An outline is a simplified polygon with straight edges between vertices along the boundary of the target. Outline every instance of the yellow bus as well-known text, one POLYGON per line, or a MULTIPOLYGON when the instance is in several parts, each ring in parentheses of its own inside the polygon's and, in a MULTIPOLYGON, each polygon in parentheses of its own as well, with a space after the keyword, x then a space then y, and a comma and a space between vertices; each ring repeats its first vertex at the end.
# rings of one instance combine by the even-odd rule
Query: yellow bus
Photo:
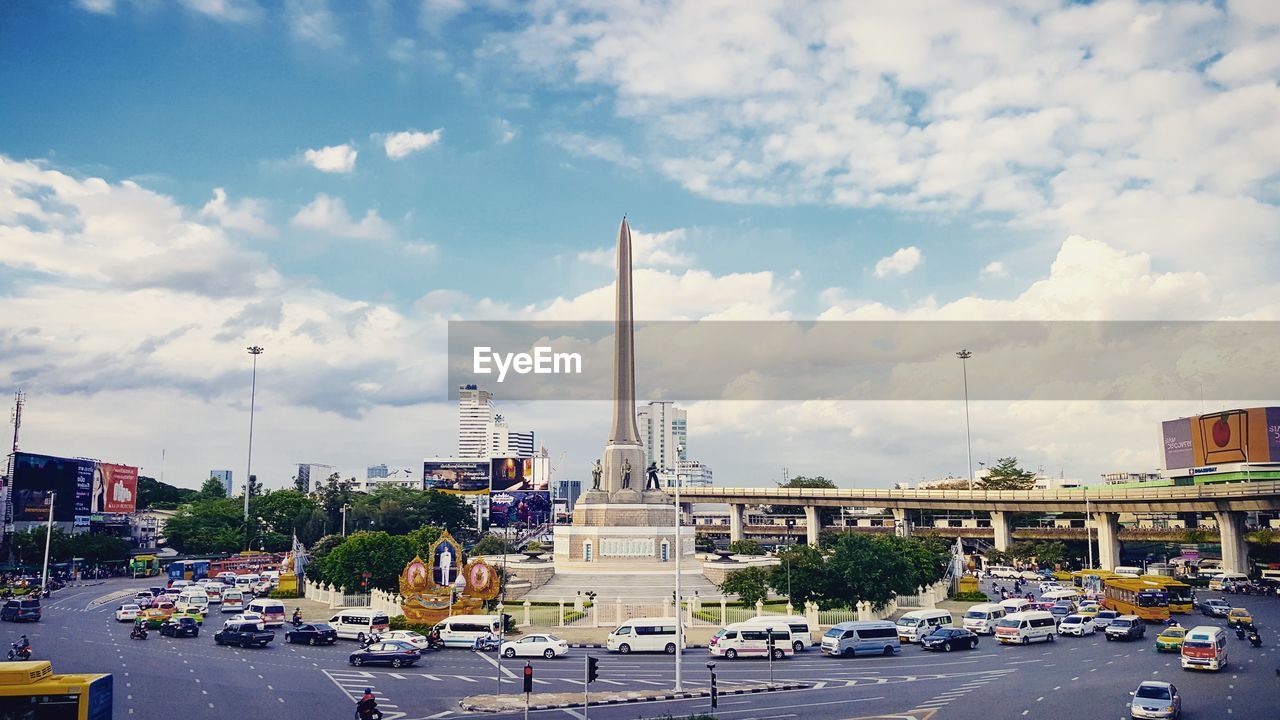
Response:
POLYGON ((1111 571, 1096 569, 1084 569, 1071 572, 1072 582, 1076 588, 1082 592, 1093 590, 1097 592, 1102 592, 1105 580, 1122 577, 1111 571))
POLYGON ((109 674, 54 674, 49 661, 18 661, 0 665, 0 718, 22 718, 26 720, 111 720, 113 716, 113 676, 109 674))
POLYGON ((1168 576, 1158 575, 1143 575, 1140 579, 1158 584, 1166 593, 1168 605, 1170 613, 1188 614, 1192 612, 1194 605, 1191 586, 1168 576))
POLYGON ((1104 607, 1126 614, 1135 615, 1147 621, 1167 621, 1170 615, 1166 594, 1158 583, 1134 578, 1112 578, 1105 581, 1105 587, 1103 603, 1104 607))

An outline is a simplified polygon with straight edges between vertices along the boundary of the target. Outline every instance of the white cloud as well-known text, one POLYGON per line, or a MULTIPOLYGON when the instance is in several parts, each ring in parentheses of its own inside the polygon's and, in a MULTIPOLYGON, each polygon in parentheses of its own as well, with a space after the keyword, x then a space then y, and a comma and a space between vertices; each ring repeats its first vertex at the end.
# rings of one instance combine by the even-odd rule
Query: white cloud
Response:
POLYGON ((877 261, 874 272, 877 277, 881 278, 907 275, 917 268, 924 260, 923 253, 915 246, 898 249, 892 254, 877 261))
POLYGON ((358 222, 353 220, 342 199, 318 192, 312 202, 301 208, 291 219, 291 223, 295 226, 328 234, 339 237, 358 239, 391 239, 395 233, 391 225, 381 218, 376 209, 369 209, 358 222))
POLYGON ((331 49, 340 47, 346 42, 338 27, 338 21, 331 9, 327 0, 286 0, 285 11, 290 30, 295 39, 323 49, 331 49))
POLYGON ((253 0, 180 0, 183 5, 191 11, 226 23, 246 23, 259 20, 263 14, 262 8, 253 0))
POLYGON ((348 143, 334 146, 328 146, 317 149, 309 149, 304 152, 304 160, 315 169, 328 173, 349 173, 353 171, 357 160, 358 151, 348 143))
MULTIPOLYGON (((680 252, 676 246, 684 242, 687 238, 686 230, 682 228, 655 233, 646 233, 632 230, 632 254, 634 267, 670 266, 687 266, 693 263, 693 258, 680 252)), ((606 267, 614 267, 616 263, 616 247, 607 247, 579 253, 578 260, 606 267)))
POLYGON ((519 134, 519 129, 508 120, 503 118, 498 118, 495 123, 495 133, 499 144, 508 144, 517 138, 519 134))
POLYGON ((266 218, 267 210, 264 201, 251 198, 245 198, 233 203, 229 202, 224 188, 214 188, 214 197, 201 208, 197 217, 213 220, 224 228, 237 230, 256 237, 274 237, 277 231, 266 218))
POLYGON ((436 244, 423 241, 406 242, 402 247, 405 254, 415 257, 431 260, 435 260, 439 257, 440 249, 436 244))
POLYGON ((642 166, 640 160, 626 151, 622 143, 615 138, 595 137, 580 133, 551 134, 547 138, 576 157, 598 159, 630 169, 636 169, 642 166))
POLYGON ((384 150, 390 159, 397 160, 435 145, 440 141, 443 133, 443 128, 438 128, 429 132, 413 131, 405 131, 389 133, 383 136, 384 150))
POLYGON ((113 14, 116 10, 116 0, 76 0, 76 5, 82 9, 91 12, 103 14, 113 14))
POLYGON ((992 261, 982 268, 981 274, 986 277, 1003 278, 1008 276, 1008 272, 1002 261, 992 261))

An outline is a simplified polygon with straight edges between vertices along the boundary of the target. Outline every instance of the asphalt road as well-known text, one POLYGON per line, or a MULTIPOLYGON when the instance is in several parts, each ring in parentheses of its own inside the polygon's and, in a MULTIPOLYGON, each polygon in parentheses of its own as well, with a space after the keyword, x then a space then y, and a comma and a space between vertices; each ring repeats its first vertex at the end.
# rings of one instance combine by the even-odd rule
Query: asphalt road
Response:
MULTIPOLYGON (((977 650, 929 654, 910 644, 898 657, 828 658, 811 651, 772 665, 774 680, 814 682, 812 689, 721 698, 717 718, 763 720, 827 720, 888 716, 964 720, 1019 718, 1127 718, 1128 693, 1143 679, 1166 679, 1178 685, 1184 696, 1186 718, 1272 720, 1280 714, 1280 650, 1280 599, 1231 596, 1256 614, 1266 645, 1258 650, 1230 636, 1232 661, 1229 671, 1217 674, 1182 671, 1175 655, 1154 653, 1154 627, 1141 642, 1105 642, 1100 636, 1058 639, 1054 644, 1001 647, 985 636, 977 650)), ((99 585, 64 589, 47 602, 42 623, 4 627, 12 638, 25 631, 32 639, 37 659, 51 659, 57 672, 115 672, 116 718, 217 718, 245 716, 306 720, 352 717, 354 699, 367 687, 373 687, 389 720, 458 717, 458 699, 499 689, 499 670, 493 657, 455 649, 427 655, 419 666, 397 670, 348 666, 345 656, 356 646, 347 640, 327 649, 284 644, 282 630, 270 648, 249 650, 214 646, 211 627, 196 638, 171 639, 152 633, 147 641, 130 641, 128 624, 115 624, 111 614, 117 602, 100 602, 104 596, 143 585, 140 581, 112 581, 99 585)), ((576 649, 567 658, 532 660, 538 692, 581 692, 584 653, 601 657, 601 680, 591 690, 665 689, 673 684, 673 659, 660 655, 619 655, 576 649)), ((618 720, 686 715, 709 710, 707 698, 590 708, 589 718, 618 720)), ((769 680, 767 660, 715 660, 721 689, 769 680)), ((690 649, 683 658, 683 683, 688 688, 707 686, 706 651, 690 649)), ((503 661, 502 691, 519 692, 521 659, 503 661)), ((538 718, 582 717, 581 709, 530 712, 538 718)), ((1182 624, 1221 623, 1196 614, 1182 624)), ((221 626, 221 614, 211 613, 209 626, 221 626)), ((484 717, 516 718, 520 713, 484 717)))

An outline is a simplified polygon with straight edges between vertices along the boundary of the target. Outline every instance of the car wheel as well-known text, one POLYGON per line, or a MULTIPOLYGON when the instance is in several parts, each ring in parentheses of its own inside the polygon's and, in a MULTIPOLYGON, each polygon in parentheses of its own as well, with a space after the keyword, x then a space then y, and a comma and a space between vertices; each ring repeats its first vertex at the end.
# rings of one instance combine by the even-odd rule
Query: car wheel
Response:
POLYGON ((979 641, 977 638, 973 638, 970 642, 970 649, 975 649, 978 647, 979 641))
POLYGON ((781 660, 785 657, 785 653, 783 650, 775 648, 772 652, 772 660, 781 660))
POLYGON ((308 639, 308 644, 313 646, 316 645, 316 638, 312 637, 308 639))
POLYGON ((1113 638, 1113 636, 1109 634, 1105 634, 1105 638, 1107 641, 1111 641, 1113 638))
POLYGON ((1055 635, 1051 634, 1047 637, 1049 642, 1054 642, 1056 639, 1055 635))
POLYGON ((728 659, 735 659, 737 656, 737 651, 731 648, 725 651, 725 657, 728 659))
POLYGON ((954 649, 950 641, 946 641, 948 642, 944 642, 943 647, 944 652, 950 652, 954 649))
POLYGON ((668 643, 664 648, 664 652, 669 655, 674 655, 676 652, 676 647, 674 643, 668 643))
POLYGON ((503 653, 504 657, 510 658, 514 658, 516 656, 516 652, 514 648, 507 648, 503 653))
POLYGON ((1025 636, 1021 638, 1021 644, 1024 645, 1028 645, 1029 643, 1029 638, 1025 636))
POLYGON ((215 635, 215 645, 221 646, 223 644, 222 640, 215 635))
POLYGON ((352 665, 361 666, 365 663, 362 657, 358 656, 350 660, 352 665))
POLYGON ((846 648, 842 654, 845 657, 852 657, 856 654, 853 648, 846 648))
POLYGON ((398 668, 402 666, 402 661, 398 658, 394 658, 391 663, 393 668, 398 668))
POLYGON ((883 654, 885 656, 891 656, 894 654, 892 646, 887 645, 884 647, 883 654))
POLYGON ((197 629, 192 632, 192 637, 198 637, 199 633, 199 630, 197 629))
POLYGON ((544 658, 549 659, 553 659, 556 654, 553 649, 547 648, 543 654, 544 658))
POLYGON ((793 644, 793 650, 796 654, 802 652, 805 648, 803 641, 794 641, 793 644))
POLYGON ((624 643, 620 645, 618 649, 620 654, 626 655, 630 653, 631 649, 629 645, 624 643))

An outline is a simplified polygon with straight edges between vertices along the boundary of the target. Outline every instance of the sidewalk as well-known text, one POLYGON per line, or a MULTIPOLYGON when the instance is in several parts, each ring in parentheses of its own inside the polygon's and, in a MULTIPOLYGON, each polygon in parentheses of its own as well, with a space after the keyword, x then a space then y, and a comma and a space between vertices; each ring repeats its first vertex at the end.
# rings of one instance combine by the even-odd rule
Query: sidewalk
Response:
MULTIPOLYGON (((554 635, 568 642, 573 647, 603 647, 609 634, 614 628, 611 622, 608 627, 602 626, 598 628, 582 627, 534 626, 520 627, 519 632, 525 635, 538 633, 554 635)), ((685 636, 686 648, 705 648, 709 643, 710 637, 719 631, 719 627, 704 626, 686 627, 685 636)))
MULTIPOLYGON (((588 696, 590 706, 623 704, 704 697, 710 697, 710 689, 699 689, 678 693, 668 690, 622 691, 591 692, 588 696)), ((526 708, 526 698, 521 694, 512 693, 500 695, 477 695, 463 698, 459 704, 464 711, 491 713, 518 711, 526 708)), ((535 710, 582 707, 583 694, 579 692, 559 693, 532 693, 527 697, 528 709, 535 710)), ((811 683, 793 682, 742 686, 719 690, 718 695, 723 696, 805 689, 811 687, 811 683)))

